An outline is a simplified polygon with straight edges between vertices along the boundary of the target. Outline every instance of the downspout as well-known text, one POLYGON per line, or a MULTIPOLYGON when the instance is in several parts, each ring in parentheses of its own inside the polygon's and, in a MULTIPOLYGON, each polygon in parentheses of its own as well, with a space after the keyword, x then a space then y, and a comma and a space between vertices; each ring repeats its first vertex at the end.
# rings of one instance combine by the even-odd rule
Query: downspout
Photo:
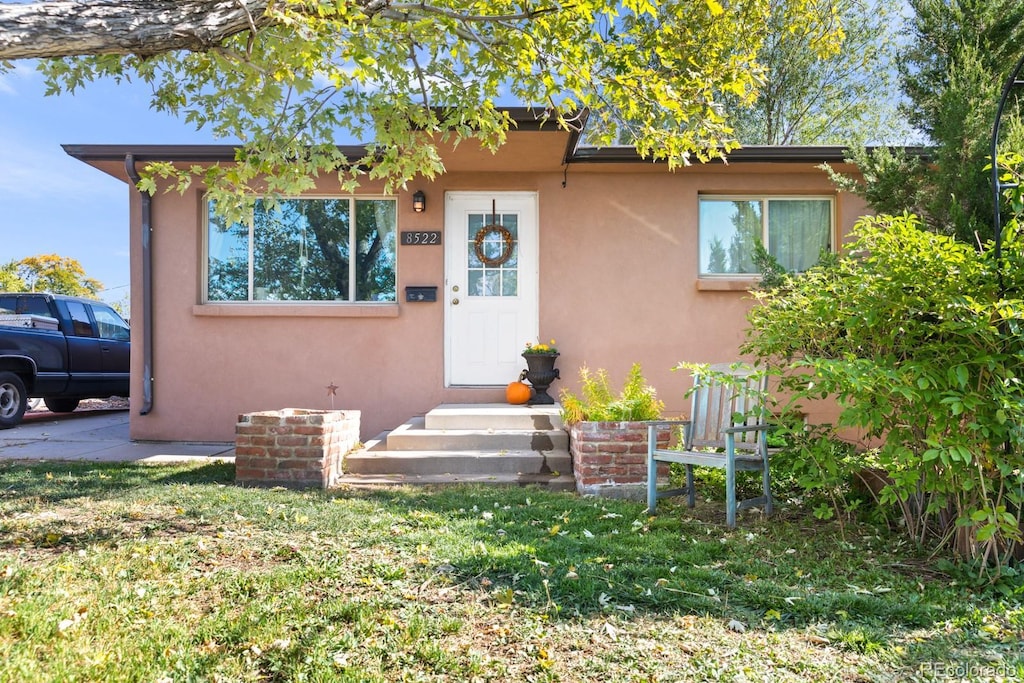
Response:
POLYGON ((143 401, 138 415, 146 416, 152 411, 153 401, 152 304, 152 257, 151 246, 152 220, 152 197, 148 192, 138 189, 141 178, 135 167, 135 159, 133 154, 126 154, 125 165, 126 172, 133 185, 139 192, 141 203, 142 282, 142 305, 143 401))

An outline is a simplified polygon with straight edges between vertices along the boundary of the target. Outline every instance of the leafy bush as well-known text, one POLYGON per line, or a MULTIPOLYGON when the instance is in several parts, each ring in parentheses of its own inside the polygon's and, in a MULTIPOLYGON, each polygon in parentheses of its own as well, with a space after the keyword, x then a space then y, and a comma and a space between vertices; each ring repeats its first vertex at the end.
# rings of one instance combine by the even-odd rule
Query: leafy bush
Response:
POLYGON ((639 363, 634 363, 625 381, 621 392, 616 396, 611 389, 606 371, 602 368, 593 373, 585 366, 580 369, 581 392, 580 397, 566 389, 561 390, 562 418, 567 425, 583 421, 639 421, 660 419, 665 404, 657 398, 655 389, 646 383, 639 363))
POLYGON ((813 514, 820 519, 842 518, 858 509, 863 499, 850 496, 850 484, 857 480, 858 475, 872 464, 869 454, 860 452, 849 442, 836 438, 830 426, 817 425, 808 426, 801 423, 782 424, 772 435, 776 442, 768 444, 779 449, 772 457, 773 480, 788 479, 804 494, 810 494, 813 507, 813 514))
MULTIPOLYGON (((799 275, 786 277, 780 287, 757 294, 762 304, 750 311, 748 337, 743 349, 779 373, 782 388, 795 402, 835 396, 840 406, 839 427, 856 427, 879 441, 878 464, 891 482, 881 491, 881 501, 900 505, 907 529, 916 540, 946 548, 959 560, 1003 566, 1021 549, 1021 511, 1024 493, 1024 259, 1018 224, 1007 224, 1002 275, 990 249, 982 251, 950 238, 925 232, 915 215, 864 217, 855 228, 856 240, 843 257, 799 275)), ((826 481, 841 471, 845 456, 838 453, 808 467, 806 482, 826 481)))

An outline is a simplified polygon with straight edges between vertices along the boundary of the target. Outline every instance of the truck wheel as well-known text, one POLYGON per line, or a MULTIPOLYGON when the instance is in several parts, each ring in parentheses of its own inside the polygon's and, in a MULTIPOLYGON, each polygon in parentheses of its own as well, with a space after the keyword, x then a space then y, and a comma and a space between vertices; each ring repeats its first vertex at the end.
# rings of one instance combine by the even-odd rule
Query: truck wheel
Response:
POLYGON ((27 408, 27 394, 24 383, 18 375, 6 371, 0 373, 0 428, 8 428, 13 427, 20 423, 27 408))
POLYGON ((44 403, 49 411, 56 413, 64 413, 73 412, 79 404, 80 399, 74 398, 44 398, 44 403))

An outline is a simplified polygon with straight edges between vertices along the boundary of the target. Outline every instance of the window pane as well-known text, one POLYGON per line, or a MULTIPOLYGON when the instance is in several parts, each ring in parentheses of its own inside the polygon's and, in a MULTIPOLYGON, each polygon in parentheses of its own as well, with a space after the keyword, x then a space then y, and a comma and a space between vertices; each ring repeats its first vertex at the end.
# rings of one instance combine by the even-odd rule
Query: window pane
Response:
POLYGON ((469 269, 467 272, 468 283, 467 281, 467 294, 470 296, 481 296, 485 294, 484 273, 483 269, 469 269))
POLYGON ((502 279, 502 296, 516 296, 518 293, 518 285, 517 270, 513 269, 509 270, 505 270, 502 279))
POLYGON ((397 232, 396 227, 396 203, 392 200, 356 200, 357 228, 356 240, 357 248, 356 288, 358 301, 396 301, 396 282, 395 269, 397 232))
POLYGON ((294 293, 289 299, 311 301, 350 300, 349 289, 350 248, 349 244, 350 202, 348 198, 335 199, 293 200, 294 211, 302 216, 293 235, 292 247, 296 255, 291 275, 294 293))
POLYGON ((208 230, 208 268, 207 301, 244 301, 248 299, 248 226, 237 223, 227 227, 214 212, 214 207, 212 201, 209 207, 208 230))
POLYGON ((468 272, 468 296, 501 296, 500 283, 500 271, 496 269, 473 269, 468 272))
POLYGON ((110 308, 106 306, 94 303, 92 304, 93 314, 98 327, 99 338, 121 341, 128 341, 130 338, 130 331, 127 325, 117 313, 110 308))
POLYGON ((762 213, 761 202, 756 200, 729 200, 701 199, 699 214, 700 243, 699 248, 700 274, 755 274, 759 272, 753 262, 754 247, 762 234, 762 213))
POLYGON ((768 250, 788 272, 803 272, 817 263, 822 250, 830 248, 831 218, 831 203, 827 200, 770 200, 768 210, 768 229, 769 233, 768 250))
POLYGON ((54 317, 50 311, 50 307, 45 300, 32 296, 19 297, 18 304, 18 313, 27 313, 31 315, 44 315, 49 318, 54 317))
MULTIPOLYGON (((519 245, 518 236, 518 215, 514 214, 504 214, 501 218, 502 224, 509 232, 513 240, 513 249, 510 257, 502 266, 507 278, 509 270, 513 270, 513 276, 518 266, 519 245)), ((516 295, 514 290, 511 295, 516 295)), ((506 293, 506 297, 510 295, 506 293)))
POLYGON ((90 337, 94 337, 93 327, 84 304, 73 301, 68 301, 66 305, 72 321, 73 331, 73 336, 90 337))
POLYGON ((348 243, 349 203, 348 199, 312 200, 281 200, 273 210, 268 210, 261 201, 256 204, 253 226, 254 247, 253 266, 254 299, 260 300, 293 301, 348 300, 348 243))
POLYGON ((396 204, 394 200, 356 200, 356 234, 350 232, 352 198, 332 199, 283 199, 272 208, 262 201, 255 203, 251 230, 247 225, 237 224, 224 228, 218 219, 211 203, 208 234, 208 301, 249 301, 249 248, 252 239, 252 300, 280 301, 396 301, 396 271, 397 237, 396 204), (352 278, 356 283, 354 295, 349 289, 352 278))

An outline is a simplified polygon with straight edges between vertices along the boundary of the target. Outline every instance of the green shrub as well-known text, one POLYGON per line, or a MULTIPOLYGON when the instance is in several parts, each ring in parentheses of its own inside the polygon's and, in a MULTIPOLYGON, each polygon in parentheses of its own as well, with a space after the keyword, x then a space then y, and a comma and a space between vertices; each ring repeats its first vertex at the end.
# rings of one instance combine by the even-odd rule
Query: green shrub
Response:
MULTIPOLYGON (((855 427, 880 443, 877 463, 891 482, 881 491, 881 501, 900 505, 908 532, 917 540, 944 548, 958 559, 1002 567, 1021 549, 1021 511, 1024 500, 1024 290, 1024 260, 1017 222, 1007 224, 1001 275, 991 249, 977 251, 973 246, 924 231, 915 215, 866 217, 855 226, 855 240, 844 257, 785 280, 780 288, 756 294, 762 303, 750 311, 748 337, 743 349, 780 375, 781 389, 796 403, 833 396, 840 406, 839 427, 855 427)), ((819 459, 804 467, 803 483, 828 488, 850 463, 845 452, 822 450, 819 459)))
POLYGON ((580 380, 581 388, 579 396, 566 389, 561 390, 562 419, 567 425, 585 421, 636 421, 655 420, 661 417, 664 406, 663 402, 657 399, 656 390, 645 382, 640 364, 634 363, 619 394, 615 395, 611 389, 606 371, 602 368, 593 373, 585 366, 580 369, 580 380))
POLYGON ((801 422, 781 425, 772 435, 768 445, 779 449, 770 458, 775 481, 788 480, 803 493, 809 496, 809 502, 813 507, 813 514, 820 519, 842 518, 852 513, 860 507, 861 497, 850 496, 850 486, 861 472, 873 464, 868 453, 860 452, 849 442, 836 438, 830 426, 817 425, 807 426, 801 422))

